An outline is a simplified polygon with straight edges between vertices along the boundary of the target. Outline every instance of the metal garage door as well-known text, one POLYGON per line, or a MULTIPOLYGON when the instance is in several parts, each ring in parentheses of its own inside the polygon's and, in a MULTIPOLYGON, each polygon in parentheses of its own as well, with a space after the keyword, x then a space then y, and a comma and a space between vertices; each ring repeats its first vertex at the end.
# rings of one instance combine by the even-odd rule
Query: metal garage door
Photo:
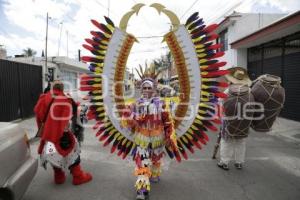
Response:
POLYGON ((27 118, 33 115, 33 108, 37 101, 39 96, 42 92, 42 67, 38 66, 15 62, 10 61, 6 60, 0 60, 0 121, 10 121, 15 120, 21 118, 27 118))
POLYGON ((285 89, 286 95, 286 99, 284 107, 280 115, 283 117, 294 120, 300 121, 300 33, 275 41, 255 47, 248 49, 248 71, 249 75, 252 80, 256 79, 259 75, 264 74, 272 74, 281 77, 282 81, 282 84, 285 89))
POLYGON ((295 120, 300 121, 300 53, 295 53, 291 54, 285 55, 284 60, 285 58, 284 67, 284 78, 283 83, 286 93, 286 97, 285 106, 281 114, 283 117, 295 120))

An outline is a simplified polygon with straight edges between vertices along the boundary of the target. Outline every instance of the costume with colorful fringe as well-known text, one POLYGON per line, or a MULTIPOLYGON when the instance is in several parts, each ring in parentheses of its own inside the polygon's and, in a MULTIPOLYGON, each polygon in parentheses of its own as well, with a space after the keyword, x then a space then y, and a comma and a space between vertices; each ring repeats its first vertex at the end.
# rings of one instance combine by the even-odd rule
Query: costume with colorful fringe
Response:
POLYGON ((170 140, 171 144, 174 137, 173 144, 176 142, 176 136, 174 131, 172 120, 169 113, 166 109, 165 103, 158 97, 152 98, 139 98, 134 105, 128 106, 122 117, 122 126, 133 133, 134 142, 136 146, 132 153, 136 164, 135 175, 138 177, 135 186, 138 191, 150 192, 150 183, 149 179, 155 180, 159 180, 161 172, 161 160, 164 154, 165 143, 170 140))
MULTIPOLYGON (((107 24, 102 24, 92 19, 92 23, 97 27, 99 31, 91 31, 92 39, 86 39, 87 44, 82 45, 95 56, 83 56, 82 60, 89 63, 89 68, 92 74, 82 76, 81 83, 81 90, 88 91, 87 99, 90 103, 88 118, 97 122, 93 128, 97 131, 96 135, 105 147, 111 144, 111 153, 115 152, 124 159, 129 154, 134 155, 137 161, 143 164, 137 170, 136 174, 140 176, 141 181, 136 184, 139 188, 150 189, 147 177, 151 176, 150 168, 144 168, 144 164, 148 166, 153 148, 149 151, 143 151, 150 144, 160 148, 163 140, 163 134, 156 136, 165 126, 159 123, 156 129, 149 132, 155 136, 147 137, 148 131, 143 125, 142 121, 147 120, 151 121, 151 117, 137 118, 141 114, 134 109, 143 99, 138 100, 129 110, 125 103, 124 90, 124 80, 127 60, 132 46, 138 40, 133 35, 126 32, 128 22, 131 16, 138 13, 145 4, 137 4, 127 13, 123 17, 120 22, 119 28, 115 26, 111 19, 105 17, 107 24), (139 161, 139 157, 145 157, 145 160, 139 161), (129 118, 123 119, 127 112, 129 118), (102 75, 106 76, 104 81, 102 75), (154 143, 149 142, 153 139, 154 143)), ((219 80, 229 71, 221 69, 227 62, 220 62, 216 59, 225 55, 220 50, 221 45, 213 42, 219 36, 213 33, 217 25, 206 25, 196 12, 188 18, 185 24, 181 24, 177 16, 161 4, 155 3, 150 6, 157 10, 159 14, 163 13, 168 16, 172 24, 172 30, 164 36, 164 40, 167 44, 174 59, 179 81, 180 93, 178 105, 174 113, 175 117, 172 123, 171 137, 174 145, 162 146, 161 150, 167 153, 171 159, 175 158, 179 162, 183 159, 188 159, 187 151, 194 153, 195 148, 200 150, 208 141, 207 131, 218 132, 216 124, 220 124, 217 113, 217 103, 219 98, 225 98, 226 94, 222 92, 229 85, 219 80)), ((159 158, 162 152, 154 152, 156 160, 153 162, 158 169, 160 165, 159 158)), ((152 173, 156 175, 160 174, 159 170, 153 169, 152 173)), ((157 104, 150 102, 155 109, 157 104)), ((154 97, 154 102, 161 102, 154 97)), ((164 113, 164 108, 158 110, 164 113)))

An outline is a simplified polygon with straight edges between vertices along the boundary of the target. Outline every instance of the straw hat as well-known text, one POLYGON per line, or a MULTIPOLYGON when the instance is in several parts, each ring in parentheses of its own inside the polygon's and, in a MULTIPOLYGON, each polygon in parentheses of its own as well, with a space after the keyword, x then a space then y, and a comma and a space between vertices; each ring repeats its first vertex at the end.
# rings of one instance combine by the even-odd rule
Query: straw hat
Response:
POLYGON ((248 75, 247 70, 241 67, 235 67, 228 69, 230 71, 229 74, 225 75, 226 80, 234 84, 239 84, 251 86, 251 82, 252 83, 248 75))

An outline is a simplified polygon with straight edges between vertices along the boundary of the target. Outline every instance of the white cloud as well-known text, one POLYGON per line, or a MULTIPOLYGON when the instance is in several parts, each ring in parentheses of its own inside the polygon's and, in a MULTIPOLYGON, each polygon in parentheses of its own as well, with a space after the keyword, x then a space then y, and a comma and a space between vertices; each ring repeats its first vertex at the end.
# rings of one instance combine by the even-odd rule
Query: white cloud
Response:
MULTIPOLYGON (((66 30, 69 34, 68 41, 69 57, 77 57, 77 49, 83 49, 82 55, 90 54, 81 47, 84 42, 84 38, 90 37, 90 30, 96 29, 90 22, 91 18, 99 21, 104 22, 103 16, 107 14, 108 1, 98 0, 63 0, 59 1, 49 0, 6 0, 7 4, 4 4, 4 13, 11 24, 18 26, 33 34, 30 36, 26 36, 19 32, 12 32, 4 35, 0 35, 0 40, 4 42, 9 52, 21 52, 25 47, 30 47, 38 51, 38 56, 45 45, 45 28, 46 12, 49 12, 49 16, 52 18, 49 22, 48 56, 56 56, 58 48, 58 41, 60 32, 59 23, 64 20, 61 41, 60 55, 67 55, 67 39, 66 30), (78 6, 78 10, 73 9, 74 6, 78 6)), ((118 27, 121 17, 136 3, 142 2, 148 5, 158 2, 166 6, 170 10, 174 11, 181 20, 182 24, 194 12, 199 11, 200 15, 206 20, 212 21, 221 16, 226 11, 231 10, 241 0, 216 0, 212 1, 202 0, 197 1, 195 5, 191 7, 194 0, 145 0, 141 1, 137 0, 110 0, 110 17, 118 27)), ((166 16, 158 14, 156 10, 147 6, 142 8, 138 16, 134 16, 130 19, 127 31, 137 36, 161 36, 169 30, 170 21, 166 16)), ((145 60, 150 60, 159 57, 166 52, 166 44, 161 44, 162 38, 153 38, 149 39, 139 39, 140 43, 134 45, 128 61, 128 66, 134 67, 139 63, 143 64, 145 60)), ((280 7, 281 11, 288 12, 299 7, 299 0, 244 0, 236 9, 246 12, 250 12, 253 4, 258 3, 264 5, 268 4, 276 7, 280 7)))

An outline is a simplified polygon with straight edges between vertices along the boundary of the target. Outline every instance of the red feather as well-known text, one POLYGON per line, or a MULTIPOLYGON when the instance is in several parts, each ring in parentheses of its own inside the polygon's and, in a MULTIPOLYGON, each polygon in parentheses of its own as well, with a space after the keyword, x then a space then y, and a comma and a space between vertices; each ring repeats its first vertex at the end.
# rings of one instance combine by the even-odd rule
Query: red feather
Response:
POLYGON ((96 45, 96 46, 100 44, 95 41, 91 39, 85 39, 86 42, 92 45, 96 45))
POLYGON ((177 151, 173 151, 176 159, 178 162, 181 162, 181 157, 178 151, 176 150, 177 151))
POLYGON ((90 51, 94 51, 95 49, 92 47, 88 45, 84 44, 82 46, 86 49, 90 51))
POLYGON ((80 79, 83 80, 90 80, 93 78, 87 74, 82 74, 81 76, 80 74, 80 79))
POLYGON ((193 155, 195 151, 194 150, 192 146, 189 146, 188 149, 193 155))
POLYGON ((207 140, 206 142, 203 138, 199 138, 199 140, 202 144, 206 145, 207 144, 207 140))
POLYGON ((207 47, 208 50, 215 50, 221 48, 223 46, 220 42, 219 44, 215 44, 207 47))
POLYGON ((103 141, 110 135, 108 134, 103 134, 99 139, 99 141, 103 141))
POLYGON ((199 142, 194 140, 192 141, 195 146, 199 149, 202 149, 202 146, 198 143, 199 142))
POLYGON ((203 78, 211 78, 215 77, 222 76, 229 73, 229 70, 220 70, 216 72, 208 72, 208 74, 206 75, 202 75, 203 78))
POLYGON ((118 143, 116 145, 114 144, 111 148, 111 153, 114 153, 117 147, 118 143))
POLYGON ((212 24, 203 29, 204 32, 208 33, 213 31, 218 28, 218 24, 212 24))
POLYGON ((222 123, 221 120, 217 119, 213 119, 215 120, 211 120, 216 124, 221 124, 222 123))
POLYGON ((117 155, 120 156, 121 155, 123 151, 122 152, 123 147, 121 147, 118 152, 117 155))
POLYGON ((224 93, 220 92, 216 93, 215 92, 215 96, 217 96, 219 98, 227 98, 228 95, 224 93))
POLYGON ((96 133, 96 137, 100 136, 100 135, 106 130, 102 128, 96 133))
POLYGON ((92 58, 93 57, 87 56, 83 56, 82 55, 81 60, 88 62, 91 62, 92 58))
POLYGON ((90 31, 91 34, 98 39, 103 40, 108 40, 108 39, 102 32, 96 31, 90 31))
POLYGON ((103 145, 104 147, 108 145, 109 143, 110 145, 111 140, 110 142, 108 138, 105 142, 104 144, 103 142, 103 145))
POLYGON ((96 26, 96 27, 100 29, 100 23, 93 19, 91 19, 92 24, 96 26))
POLYGON ((219 82, 218 86, 221 87, 228 87, 230 85, 228 83, 224 82, 219 82))
POLYGON ((217 34, 212 34, 208 37, 210 38, 206 41, 211 41, 216 39, 220 36, 217 34))
POLYGON ((93 127, 94 130, 99 128, 101 126, 102 122, 97 122, 93 127))
POLYGON ((213 55, 214 56, 209 57, 209 59, 213 59, 218 58, 224 56, 225 53, 223 52, 218 52, 213 55))
POLYGON ((219 62, 212 64, 208 66, 205 70, 210 70, 219 69, 219 68, 224 66, 228 63, 224 62, 219 62))
POLYGON ((200 131, 202 135, 207 142, 209 141, 209 137, 207 135, 204 131, 200 131))
POLYGON ((85 61, 86 62, 92 62, 99 63, 103 63, 104 60, 103 59, 99 59, 94 57, 86 56, 82 56, 81 60, 85 61))
POLYGON ((189 159, 188 158, 188 157, 187 153, 183 150, 184 151, 180 151, 185 160, 189 159))
POLYGON ((216 132, 217 131, 219 130, 214 126, 212 125, 205 125, 206 127, 212 131, 216 132))

